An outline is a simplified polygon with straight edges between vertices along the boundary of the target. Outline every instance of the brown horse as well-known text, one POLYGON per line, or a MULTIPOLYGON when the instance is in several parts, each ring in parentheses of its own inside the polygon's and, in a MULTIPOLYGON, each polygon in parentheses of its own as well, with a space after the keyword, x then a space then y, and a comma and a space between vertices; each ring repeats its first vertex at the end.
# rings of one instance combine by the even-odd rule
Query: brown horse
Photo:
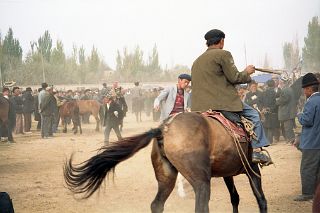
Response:
POLYGON ((129 158, 141 149, 147 146, 153 138, 158 139, 153 142, 153 146, 151 156, 156 178, 158 182, 158 192, 151 205, 152 212, 163 212, 165 202, 174 188, 178 172, 182 174, 193 187, 195 194, 195 212, 209 212, 210 186, 210 181, 211 177, 223 177, 229 191, 233 208, 233 212, 238 212, 239 196, 234 184, 233 177, 240 174, 247 174, 254 194, 257 200, 259 206, 260 212, 267 212, 267 202, 262 190, 259 168, 257 164, 253 164, 250 160, 246 161, 246 159, 250 159, 252 149, 249 143, 237 143, 225 128, 217 121, 211 118, 208 118, 196 113, 183 113, 176 116, 174 119, 167 121, 158 128, 154 129, 133 137, 125 138, 108 146, 101 148, 101 152, 81 164, 76 166, 72 165, 72 158, 65 164, 64 171, 65 182, 70 190, 74 193, 85 193, 85 198, 91 196, 99 187, 108 173, 114 169, 117 164, 129 158))
POLYGON ((66 101, 62 106, 60 106, 59 112, 62 123, 63 128, 63 132, 66 133, 67 131, 67 125, 69 122, 71 118, 72 121, 74 126, 73 127, 74 133, 75 135, 78 131, 78 126, 80 130, 80 134, 82 134, 82 130, 81 125, 79 113, 79 107, 76 100, 70 100, 70 101, 66 101))
POLYGON ((98 101, 94 100, 79 100, 77 101, 79 108, 80 112, 80 116, 81 115, 88 113, 92 114, 94 117, 96 121, 96 131, 99 131, 100 123, 99 114, 101 105, 98 101))

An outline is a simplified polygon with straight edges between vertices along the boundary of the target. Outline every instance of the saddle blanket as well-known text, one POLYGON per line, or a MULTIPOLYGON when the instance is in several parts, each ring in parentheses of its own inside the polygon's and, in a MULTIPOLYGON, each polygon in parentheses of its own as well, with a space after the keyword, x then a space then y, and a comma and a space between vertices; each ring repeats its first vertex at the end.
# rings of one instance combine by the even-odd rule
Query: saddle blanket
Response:
POLYGON ((239 142, 249 142, 250 140, 250 139, 247 133, 243 128, 231 121, 224 117, 222 113, 220 112, 209 110, 210 111, 202 112, 201 114, 206 117, 209 117, 215 119, 221 123, 228 131, 232 137, 237 137, 235 138, 239 140, 239 142))

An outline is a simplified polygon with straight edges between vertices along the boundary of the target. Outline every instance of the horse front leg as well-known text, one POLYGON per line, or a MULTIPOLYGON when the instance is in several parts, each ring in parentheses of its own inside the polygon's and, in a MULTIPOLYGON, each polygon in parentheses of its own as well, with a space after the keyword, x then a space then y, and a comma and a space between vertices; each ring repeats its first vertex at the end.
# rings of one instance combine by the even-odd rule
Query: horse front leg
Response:
POLYGON ((232 176, 230 177, 224 177, 224 181, 227 187, 230 194, 231 201, 233 208, 233 213, 238 213, 239 198, 239 194, 238 194, 235 186, 234 183, 233 177, 232 176))
POLYGON ((266 213, 267 211, 267 201, 265 198, 262 188, 261 181, 261 176, 258 164, 251 163, 250 165, 253 171, 249 170, 247 174, 253 192, 255 196, 258 203, 260 212, 262 213, 266 213), (259 178, 256 174, 257 174, 260 176, 259 178), (255 175, 254 172, 256 173, 255 175))
POLYGON ((96 125, 96 129, 94 129, 98 132, 100 128, 100 120, 98 116, 99 115, 95 115, 96 125))

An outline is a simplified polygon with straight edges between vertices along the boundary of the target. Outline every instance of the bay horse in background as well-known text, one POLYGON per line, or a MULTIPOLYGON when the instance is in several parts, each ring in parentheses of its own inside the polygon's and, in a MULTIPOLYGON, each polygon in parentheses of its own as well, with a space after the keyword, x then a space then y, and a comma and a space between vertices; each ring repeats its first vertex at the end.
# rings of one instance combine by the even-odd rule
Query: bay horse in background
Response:
POLYGON ((80 115, 82 115, 88 113, 89 113, 94 116, 94 117, 96 121, 96 131, 99 131, 100 127, 100 121, 99 116, 100 118, 101 110, 100 112, 101 105, 98 101, 94 100, 77 100, 77 103, 79 107, 79 111, 80 115))
POLYGON ((69 100, 65 102, 64 102, 62 106, 60 106, 59 112, 63 128, 63 133, 66 133, 67 131, 67 126, 70 120, 71 119, 73 123, 73 127, 74 133, 75 135, 78 131, 78 128, 79 126, 80 134, 82 134, 81 122, 80 121, 79 107, 76 100, 69 100))
POLYGON ((73 154, 64 166, 64 177, 67 187, 74 193, 79 194, 83 194, 85 199, 90 197, 100 186, 108 173, 114 171, 115 166, 119 163, 131 157, 141 149, 145 147, 154 139, 151 155, 152 162, 156 178, 158 182, 158 191, 151 205, 151 209, 153 213, 163 212, 165 202, 174 188, 178 172, 180 172, 192 186, 195 193, 195 212, 209 212, 209 202, 211 190, 210 185, 211 177, 223 177, 226 185, 230 194, 233 212, 238 212, 239 198, 234 182, 233 177, 240 174, 247 174, 250 184, 259 206, 260 212, 267 212, 267 203, 262 189, 261 182, 260 171, 258 165, 251 162, 251 157, 252 149, 250 143, 236 143, 234 139, 225 127, 217 120, 203 116, 197 113, 189 112, 179 114, 174 117, 167 120, 157 128, 135 136, 125 138, 110 145, 102 147, 98 154, 80 164, 74 165, 72 163, 73 154))
MULTIPOLYGON (((5 135, 9 137, 13 134, 10 134, 9 121, 9 104, 8 99, 7 101, 5 97, 0 97, 0 138, 4 135, 5 135), (6 133, 3 131, 5 131, 9 131, 6 133)), ((8 140, 12 140, 12 138, 8 138, 8 140)))

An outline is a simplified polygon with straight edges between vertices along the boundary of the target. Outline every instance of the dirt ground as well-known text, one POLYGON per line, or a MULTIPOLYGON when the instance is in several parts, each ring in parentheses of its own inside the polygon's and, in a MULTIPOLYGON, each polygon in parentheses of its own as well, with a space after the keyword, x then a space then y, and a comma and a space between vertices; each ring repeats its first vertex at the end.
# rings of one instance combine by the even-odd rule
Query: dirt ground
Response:
MULTIPOLYGON (((14 206, 16 212, 141 212, 150 212, 150 204, 157 192, 157 185, 150 159, 151 144, 130 159, 122 163, 117 167, 114 182, 110 179, 106 181, 100 192, 95 194, 87 200, 77 200, 64 186, 62 167, 65 160, 74 152, 75 156, 75 162, 79 162, 89 158, 103 145, 103 132, 94 132, 94 123, 92 119, 90 124, 83 125, 83 135, 74 135, 70 131, 66 134, 58 133, 51 139, 41 139, 38 132, 34 131, 32 135, 21 135, 15 137, 16 143, 12 144, 0 142, 0 191, 7 191, 12 198, 14 206)), ((294 202, 293 198, 300 193, 300 180, 299 169, 301 154, 293 147, 281 142, 268 148, 276 165, 261 169, 264 193, 267 199, 269 212, 311 212, 311 202, 294 202)), ((211 192, 210 208, 211 212, 232 212, 232 207, 229 200, 229 193, 221 178, 214 178, 211 183, 211 192)), ((258 212, 258 206, 245 175, 235 176, 235 183, 241 199, 239 208, 240 212, 258 212)), ((194 212, 194 195, 190 185, 185 185, 187 193, 186 198, 179 198, 176 188, 168 199, 165 206, 165 212, 194 212)), ((135 123, 133 115, 129 114, 125 119, 123 135, 129 136, 159 125, 149 118, 143 117, 144 123, 135 123)), ((115 140, 115 134, 111 133, 111 139, 115 140)))

